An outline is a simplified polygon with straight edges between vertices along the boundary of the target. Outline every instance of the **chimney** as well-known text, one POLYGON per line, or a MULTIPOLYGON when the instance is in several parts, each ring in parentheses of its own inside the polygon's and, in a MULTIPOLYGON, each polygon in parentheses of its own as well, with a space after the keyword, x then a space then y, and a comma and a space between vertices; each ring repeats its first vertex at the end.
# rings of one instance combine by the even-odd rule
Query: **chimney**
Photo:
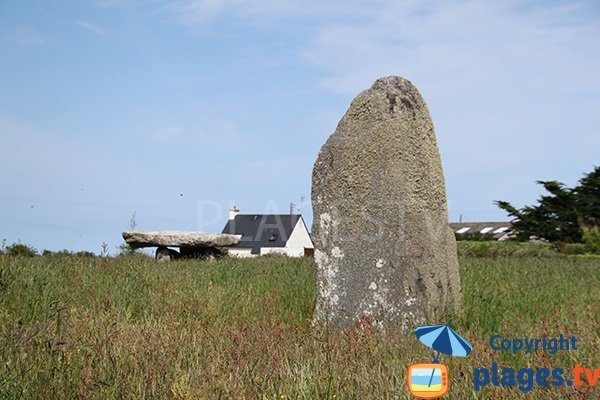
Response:
POLYGON ((229 220, 234 220, 237 215, 239 214, 239 210, 234 206, 229 211, 229 220))

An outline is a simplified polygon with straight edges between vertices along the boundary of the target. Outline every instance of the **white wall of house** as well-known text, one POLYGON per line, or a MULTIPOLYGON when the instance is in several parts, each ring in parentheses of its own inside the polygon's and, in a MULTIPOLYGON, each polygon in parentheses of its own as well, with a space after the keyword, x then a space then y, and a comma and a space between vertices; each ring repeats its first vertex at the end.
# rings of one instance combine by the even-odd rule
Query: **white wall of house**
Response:
POLYGON ((305 224, 303 218, 299 218, 296 225, 291 233, 290 237, 286 243, 286 248, 288 249, 297 256, 304 256, 304 248, 314 248, 313 244, 305 224))
POLYGON ((269 254, 275 254, 284 255, 290 257, 304 257, 304 248, 297 248, 275 247, 273 248, 261 248, 260 251, 261 256, 269 254))
POLYGON ((248 248, 229 248, 228 250, 228 254, 233 257, 246 258, 252 257, 256 257, 256 255, 250 253, 252 249, 248 248))
POLYGON ((289 255, 286 248, 282 247, 275 247, 267 248, 269 247, 264 247, 260 249, 260 255, 274 254, 285 255, 289 255))

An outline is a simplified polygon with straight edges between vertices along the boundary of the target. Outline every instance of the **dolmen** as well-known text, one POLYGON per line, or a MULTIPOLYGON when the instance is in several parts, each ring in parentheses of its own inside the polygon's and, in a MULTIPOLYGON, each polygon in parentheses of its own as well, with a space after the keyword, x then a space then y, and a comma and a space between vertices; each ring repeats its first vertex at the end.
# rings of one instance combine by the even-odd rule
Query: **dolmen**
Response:
POLYGON ((187 231, 127 231, 122 233, 122 237, 129 246, 134 249, 152 247, 156 247, 155 257, 158 262, 165 262, 180 258, 213 258, 222 254, 222 249, 238 244, 242 235, 237 235, 217 233, 210 233, 187 231), (179 251, 169 248, 170 247, 178 247, 179 251))

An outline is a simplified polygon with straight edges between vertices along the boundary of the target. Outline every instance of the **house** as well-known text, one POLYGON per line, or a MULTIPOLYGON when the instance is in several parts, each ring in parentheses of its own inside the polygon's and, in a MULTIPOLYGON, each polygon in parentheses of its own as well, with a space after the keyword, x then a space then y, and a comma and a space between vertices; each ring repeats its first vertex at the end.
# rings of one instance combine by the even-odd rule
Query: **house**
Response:
POLYGON ((513 225, 509 222, 455 222, 449 224, 452 230, 459 235, 468 235, 475 234, 490 235, 495 240, 501 241, 506 240, 510 237, 510 233, 513 225))
POLYGON ((240 214, 235 207, 229 211, 229 218, 221 233, 242 235, 240 242, 228 250, 230 255, 240 257, 250 257, 269 254, 280 254, 292 257, 300 257, 314 254, 314 246, 305 223, 301 215, 291 214, 240 214))

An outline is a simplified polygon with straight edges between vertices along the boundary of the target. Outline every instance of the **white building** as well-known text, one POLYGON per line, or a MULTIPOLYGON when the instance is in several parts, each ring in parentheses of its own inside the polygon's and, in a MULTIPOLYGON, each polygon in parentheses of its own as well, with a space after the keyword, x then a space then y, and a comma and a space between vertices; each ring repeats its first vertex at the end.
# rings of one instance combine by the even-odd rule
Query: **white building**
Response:
POLYGON ((492 239, 499 241, 504 241, 511 237, 512 227, 511 222, 455 222, 448 224, 454 232, 459 235, 465 235, 466 238, 470 235, 485 235, 492 239))
POLYGON ((301 215, 287 214, 239 214, 239 210, 234 207, 230 211, 228 220, 221 233, 242 235, 239 244, 228 249, 230 255, 240 257, 250 257, 275 253, 295 257, 300 257, 314 254, 314 247, 305 223, 301 215))

